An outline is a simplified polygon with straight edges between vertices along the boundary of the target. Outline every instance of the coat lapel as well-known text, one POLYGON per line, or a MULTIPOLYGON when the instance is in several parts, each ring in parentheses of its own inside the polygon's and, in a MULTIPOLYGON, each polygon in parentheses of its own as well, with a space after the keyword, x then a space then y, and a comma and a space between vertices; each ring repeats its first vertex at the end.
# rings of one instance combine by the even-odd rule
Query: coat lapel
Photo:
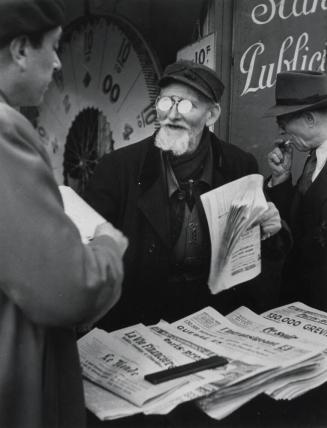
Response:
POLYGON ((161 161, 160 150, 154 146, 154 141, 152 141, 145 159, 139 180, 139 184, 142 190, 138 202, 138 207, 166 246, 170 248, 169 212, 169 204, 166 181, 161 161))
MULTIPOLYGON (((150 137, 149 148, 145 158, 139 179, 139 184, 142 190, 138 202, 138 207, 166 246, 170 249, 171 245, 169 222, 169 202, 166 179, 164 173, 159 149, 154 146, 154 136, 150 137)), ((229 176, 230 172, 227 164, 223 159, 221 148, 218 140, 211 142, 213 153, 213 188, 223 185, 231 179, 229 176)))
POLYGON ((327 163, 326 163, 316 179, 306 192, 303 198, 303 209, 308 212, 315 214, 321 213, 321 206, 327 199, 326 195, 327 195, 326 191, 327 187, 327 163))
POLYGON ((213 188, 219 187, 225 184, 229 181, 228 178, 229 171, 225 167, 225 163, 223 159, 221 147, 219 140, 213 135, 211 135, 211 144, 213 156, 213 188))
POLYGON ((304 221, 309 228, 312 221, 316 222, 320 222, 321 218, 315 218, 320 216, 321 212, 321 207, 327 200, 326 194, 327 182, 327 165, 326 163, 322 170, 304 195, 301 195, 297 188, 296 188, 290 211, 290 223, 295 231, 296 230, 300 221, 304 221))

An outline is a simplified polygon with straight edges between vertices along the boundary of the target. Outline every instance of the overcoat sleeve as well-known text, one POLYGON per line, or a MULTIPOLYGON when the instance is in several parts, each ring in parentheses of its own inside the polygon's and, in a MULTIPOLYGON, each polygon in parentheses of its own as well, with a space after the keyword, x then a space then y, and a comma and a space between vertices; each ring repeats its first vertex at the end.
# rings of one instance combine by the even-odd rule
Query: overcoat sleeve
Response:
POLYGON ((0 289, 12 301, 19 306, 28 318, 35 323, 56 326, 92 322, 98 319, 113 306, 120 296, 122 276, 122 262, 117 244, 106 235, 94 239, 90 245, 82 245, 78 230, 64 212, 61 197, 52 173, 48 157, 30 123, 19 113, 7 105, 1 104, 0 109, 0 196, 1 200, 0 217, 0 289))
POLYGON ((266 181, 265 192, 270 199, 275 204, 279 211, 282 219, 289 223, 290 217, 290 209, 291 205, 294 195, 294 188, 292 184, 292 179, 291 177, 283 183, 272 187, 268 187, 268 183, 270 179, 270 176, 266 181))

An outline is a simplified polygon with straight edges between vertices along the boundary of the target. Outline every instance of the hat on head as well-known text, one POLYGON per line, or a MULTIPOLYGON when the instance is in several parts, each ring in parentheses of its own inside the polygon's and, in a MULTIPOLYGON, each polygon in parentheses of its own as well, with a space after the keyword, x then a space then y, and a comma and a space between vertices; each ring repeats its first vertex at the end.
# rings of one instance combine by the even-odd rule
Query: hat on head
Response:
POLYGON ((206 66, 185 60, 180 60, 166 67, 160 80, 159 81, 159 86, 164 87, 173 81, 182 83, 198 91, 214 102, 219 102, 223 93, 224 86, 218 77, 215 71, 206 66))
POLYGON ((10 42, 15 37, 26 34, 26 35, 38 32, 45 32, 63 24, 65 18, 64 13, 65 8, 63 0, 0 0, 0 43, 10 42))
POLYGON ((278 73, 276 82, 275 93, 276 104, 269 109, 263 117, 273 117, 310 110, 316 110, 327 107, 327 75, 321 72, 307 71, 290 71, 286 72, 278 73))

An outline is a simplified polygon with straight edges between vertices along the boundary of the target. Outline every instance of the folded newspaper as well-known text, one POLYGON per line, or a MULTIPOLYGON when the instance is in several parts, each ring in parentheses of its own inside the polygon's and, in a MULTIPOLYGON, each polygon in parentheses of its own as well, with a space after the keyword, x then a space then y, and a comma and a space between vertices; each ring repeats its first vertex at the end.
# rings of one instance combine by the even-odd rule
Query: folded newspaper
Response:
POLYGON ((253 174, 241 178, 201 195, 201 198, 207 218, 211 240, 211 262, 209 278, 209 288, 214 295, 223 290, 251 279, 261 273, 260 226, 255 224, 258 219, 268 208, 263 191, 263 175, 253 174))
POLYGON ((148 414, 166 414, 183 402, 194 400, 203 411, 213 418, 222 419, 260 393, 266 392, 274 398, 292 398, 326 381, 326 337, 317 331, 323 331, 323 322, 327 322, 327 315, 297 303, 284 307, 278 308, 259 316, 242 307, 225 318, 210 306, 171 324, 163 321, 154 326, 149 327, 139 324, 109 333, 96 329, 79 339, 78 344, 83 374, 86 406, 102 420, 109 420, 141 413, 148 414), (184 376, 155 386, 143 378, 147 374, 199 360, 219 354, 227 359, 227 365, 184 376), (312 332, 302 334, 300 326, 312 332), (286 330, 282 326, 289 323, 286 330))
POLYGON ((68 186, 60 185, 59 188, 63 201, 64 207, 65 212, 76 225, 80 233, 83 243, 87 243, 93 238, 96 227, 97 226, 107 221, 103 217, 81 198, 73 189, 68 186))

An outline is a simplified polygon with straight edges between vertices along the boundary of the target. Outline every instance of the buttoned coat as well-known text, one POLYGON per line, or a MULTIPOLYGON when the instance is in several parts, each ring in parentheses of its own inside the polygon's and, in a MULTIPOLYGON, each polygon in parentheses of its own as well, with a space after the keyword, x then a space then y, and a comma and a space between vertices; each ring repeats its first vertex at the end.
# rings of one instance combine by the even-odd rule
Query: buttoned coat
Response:
MULTIPOLYGON (((129 239, 129 247, 124 258, 125 274, 122 298, 116 307, 99 323, 100 327, 110 330, 139 322, 147 324, 156 322, 161 318, 172 321, 208 305, 212 305, 223 313, 227 313, 241 305, 245 305, 257 311, 274 306, 278 297, 280 260, 279 256, 263 260, 263 273, 255 279, 213 296, 209 292, 206 282, 194 289, 188 286, 179 289, 168 285, 169 267, 169 259, 172 249, 170 241, 168 192, 159 149, 154 146, 154 135, 149 138, 106 155, 101 160, 85 194, 86 200, 109 221, 122 230, 129 239)), ((213 187, 217 187, 246 175, 258 172, 257 162, 253 156, 230 144, 225 143, 210 132, 210 140, 213 156, 213 187)), ((269 246, 269 239, 265 245, 269 246)))
POLYGON ((299 300, 318 309, 327 311, 327 163, 304 195, 300 195, 295 184, 293 187, 291 178, 282 184, 273 187, 268 190, 270 196, 280 210, 282 216, 289 224, 293 235, 294 243, 292 250, 288 256, 283 271, 283 290, 281 303, 287 303, 299 300))

